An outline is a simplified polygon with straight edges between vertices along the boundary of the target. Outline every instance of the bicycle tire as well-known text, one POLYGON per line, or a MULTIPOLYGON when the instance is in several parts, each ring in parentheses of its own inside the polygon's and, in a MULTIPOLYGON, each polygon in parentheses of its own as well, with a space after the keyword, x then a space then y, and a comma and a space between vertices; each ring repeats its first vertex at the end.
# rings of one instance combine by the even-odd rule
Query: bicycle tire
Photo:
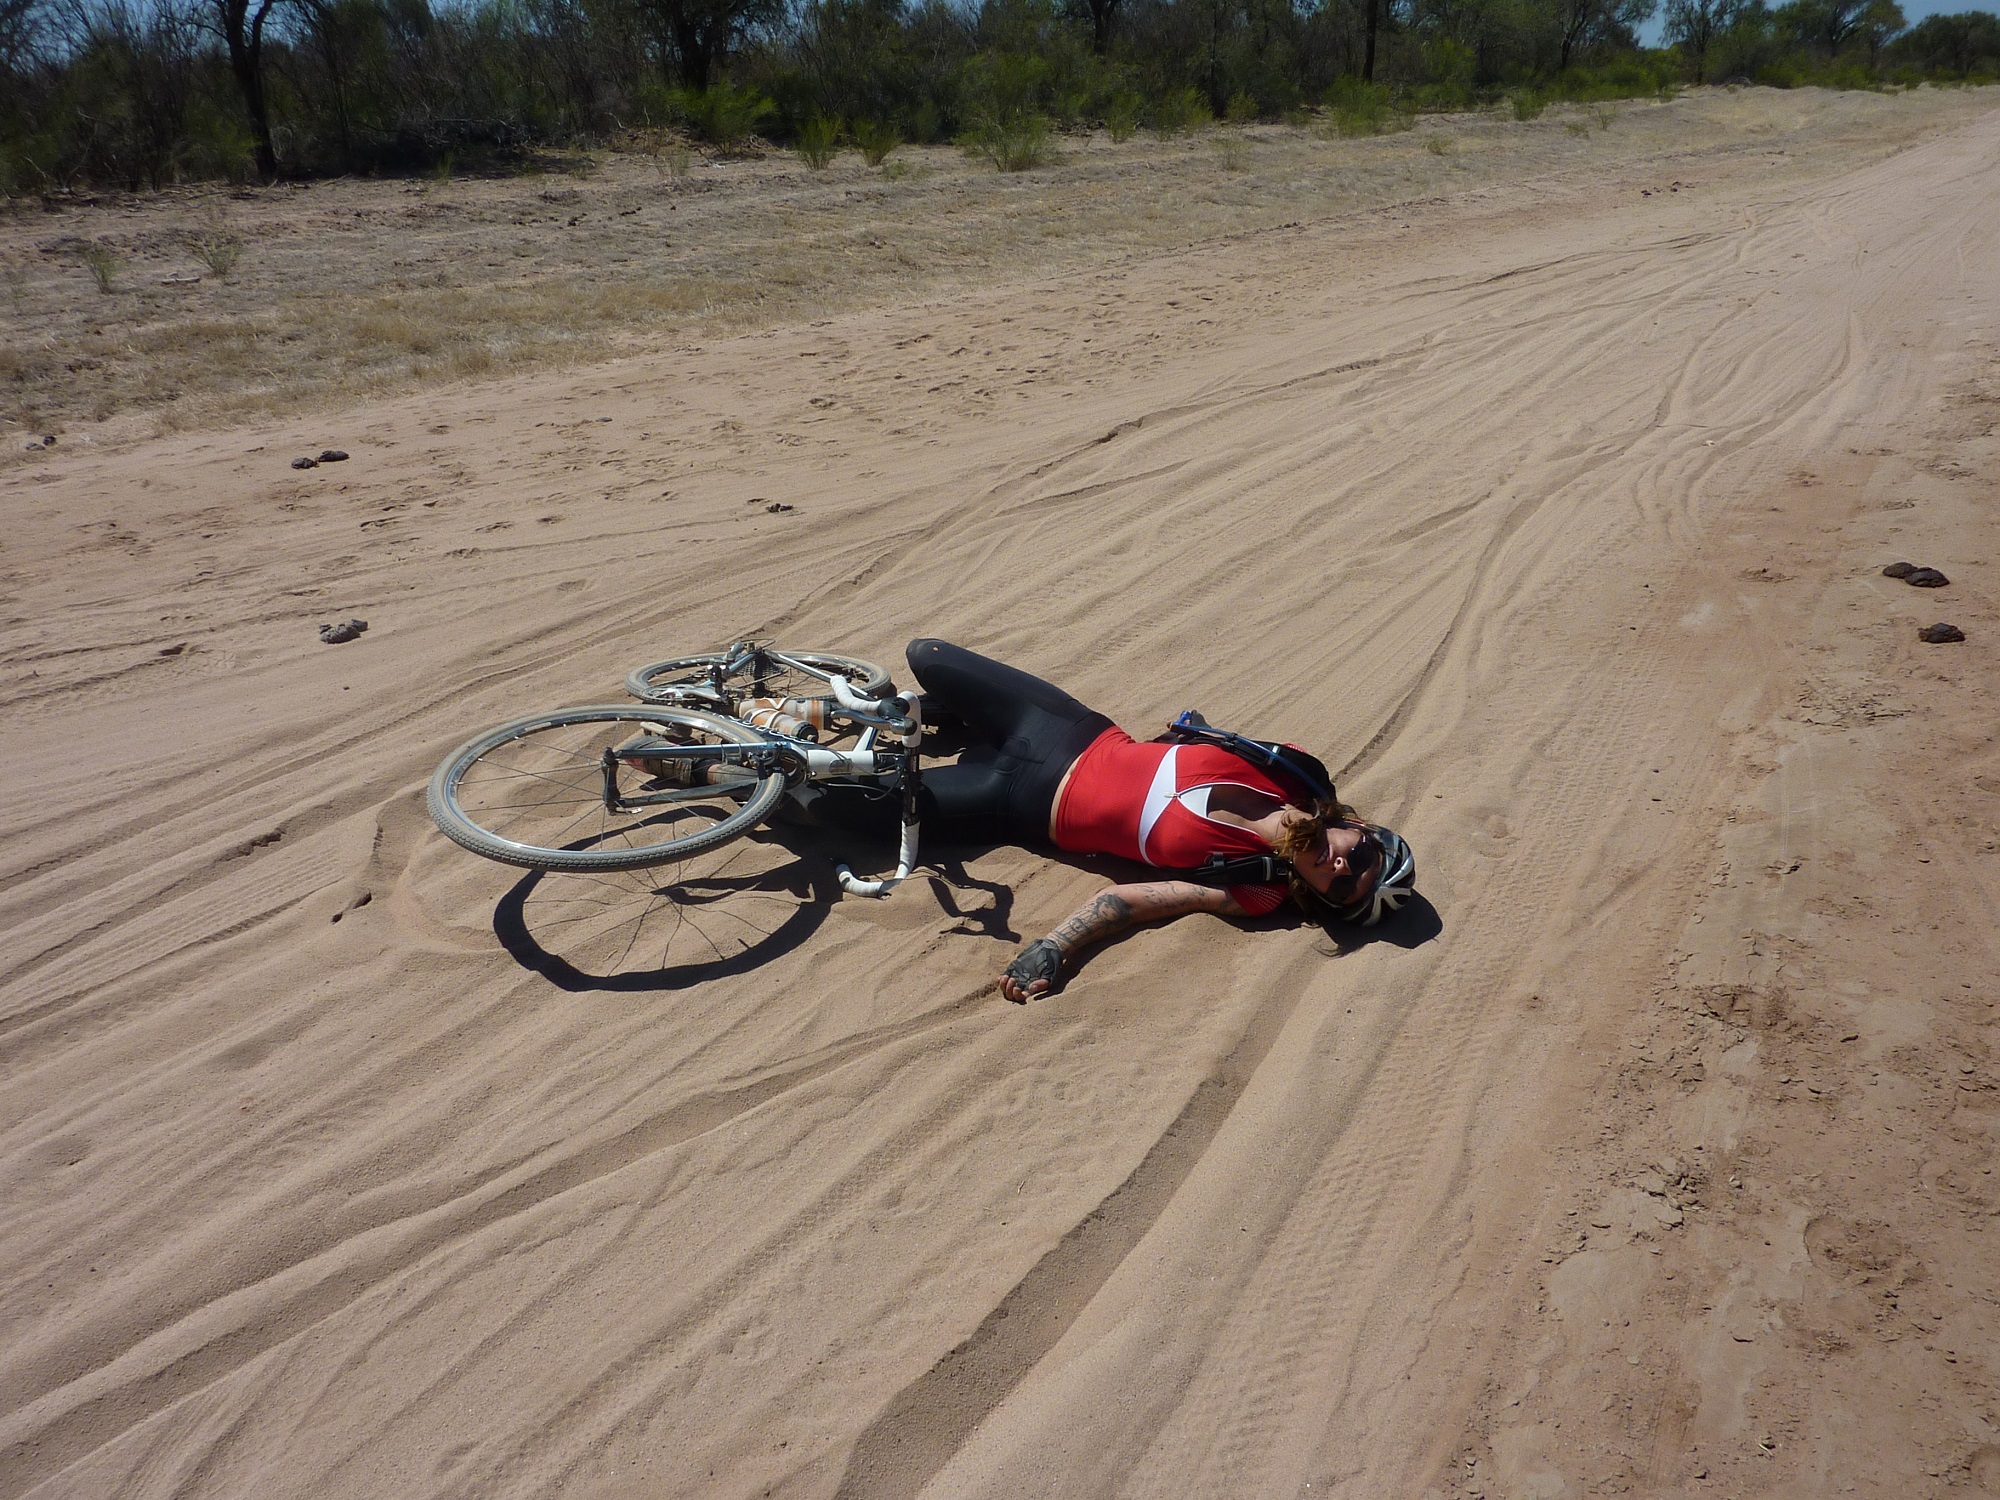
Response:
POLYGON ((775 772, 712 789, 715 797, 673 804, 621 820, 603 804, 602 750, 658 726, 685 731, 691 743, 755 745, 767 739, 743 724, 697 711, 642 704, 588 706, 529 716, 491 729, 460 746, 439 766, 427 789, 427 807, 440 832, 466 850, 514 867, 569 873, 605 873, 667 863, 712 849, 748 833, 768 816, 784 793, 784 775, 775 772), (734 803, 733 810, 711 817, 723 803, 734 803), (534 800, 523 800, 518 792, 532 787, 534 800))
MULTIPOLYGON (((725 663, 728 654, 717 652, 670 658, 633 669, 625 679, 626 690, 635 698, 648 702, 663 702, 676 679, 697 680, 704 686, 708 669, 725 663)), ((842 672, 860 695, 879 698, 891 688, 891 675, 878 665, 865 660, 827 652, 781 650, 781 654, 831 672, 842 672)), ((777 696, 793 695, 814 696, 825 688, 814 680, 798 679, 789 685, 777 684, 777 696)))

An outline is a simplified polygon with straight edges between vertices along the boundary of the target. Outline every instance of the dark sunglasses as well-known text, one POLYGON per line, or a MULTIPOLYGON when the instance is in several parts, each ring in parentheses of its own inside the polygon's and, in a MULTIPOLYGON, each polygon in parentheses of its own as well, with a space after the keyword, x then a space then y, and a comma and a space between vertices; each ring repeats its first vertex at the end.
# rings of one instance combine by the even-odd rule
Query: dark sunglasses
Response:
POLYGON ((1384 857, 1384 848, 1369 829, 1360 828, 1360 842, 1345 856, 1349 873, 1331 884, 1326 893, 1327 898, 1337 904, 1348 904, 1356 898, 1361 881, 1380 866, 1384 857))

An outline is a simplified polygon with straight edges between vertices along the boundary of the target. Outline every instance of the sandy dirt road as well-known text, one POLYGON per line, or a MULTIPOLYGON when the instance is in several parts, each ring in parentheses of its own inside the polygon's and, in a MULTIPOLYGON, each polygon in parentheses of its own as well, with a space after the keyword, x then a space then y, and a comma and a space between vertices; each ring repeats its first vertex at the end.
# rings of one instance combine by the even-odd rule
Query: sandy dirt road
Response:
POLYGON ((1992 1132, 2000 1117, 1994 510, 2000 467, 2000 114, 1882 157, 1856 146, 1683 193, 1428 206, 520 383, 431 395, 259 434, 202 434, 65 459, 9 481, 0 794, 0 1058, 0 1495, 1241 1495, 1922 1494, 2000 1485, 1992 1132), (645 883, 517 879, 432 833, 421 788, 447 747, 529 708, 614 699, 627 666, 753 632, 897 661, 908 636, 939 633, 1045 673, 1142 733, 1184 706, 1319 746, 1350 797, 1416 844, 1429 912, 1342 958, 1314 932, 1190 919, 1100 952, 1054 1001, 1009 1008, 991 975, 1117 870, 1004 850, 954 855, 883 903, 833 900, 827 851, 759 841, 702 874, 728 900, 675 903, 645 883), (1878 575, 1898 555, 1952 575, 1930 595, 1878 575), (310 625, 356 613, 363 640, 325 649, 310 625), (351 461, 293 474, 287 459, 337 442, 351 461), (1965 627, 1963 646, 1918 644, 1934 618, 1965 627))

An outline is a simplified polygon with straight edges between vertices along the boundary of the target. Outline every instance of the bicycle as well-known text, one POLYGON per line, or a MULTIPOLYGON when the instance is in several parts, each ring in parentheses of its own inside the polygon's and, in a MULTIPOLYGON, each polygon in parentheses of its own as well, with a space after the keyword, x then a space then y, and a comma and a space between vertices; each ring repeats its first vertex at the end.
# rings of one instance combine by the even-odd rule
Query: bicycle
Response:
POLYGON ((917 861, 922 722, 916 694, 899 694, 886 671, 865 660, 817 651, 789 651, 741 640, 721 652, 671 658, 634 669, 624 683, 637 704, 576 707, 515 720, 470 739, 444 760, 428 785, 427 806, 438 829, 462 848, 507 865, 563 873, 608 873, 668 863, 717 848, 759 827, 785 799, 821 783, 863 784, 900 797, 901 835, 895 874, 875 880, 857 878, 844 863, 836 870, 842 889, 854 895, 884 896, 909 876, 917 861))

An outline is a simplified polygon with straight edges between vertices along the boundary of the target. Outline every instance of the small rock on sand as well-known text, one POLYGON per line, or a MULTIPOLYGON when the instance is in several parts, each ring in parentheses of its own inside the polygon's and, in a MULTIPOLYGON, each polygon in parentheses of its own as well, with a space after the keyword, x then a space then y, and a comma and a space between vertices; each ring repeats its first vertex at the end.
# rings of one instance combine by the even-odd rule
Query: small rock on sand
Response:
POLYGON ((788 503, 773 501, 765 507, 767 512, 773 514, 791 512, 795 508, 788 503))
POLYGON ((329 448, 322 451, 317 458, 317 463, 329 463, 345 461, 349 458, 348 453, 343 450, 329 448))
POLYGON ((1962 629, 1950 623, 1939 622, 1919 630, 1919 639, 1927 643, 1936 644, 1960 642, 1965 640, 1965 635, 1962 629))
POLYGON ((354 640, 368 629, 367 621, 351 617, 348 621, 335 624, 324 624, 319 627, 319 637, 324 644, 339 644, 354 640))
POLYGON ((1949 582, 1949 578, 1936 568, 1918 567, 1908 574, 1903 580, 1910 586, 1926 588, 1934 588, 1946 586, 1949 582))
POLYGON ((319 460, 309 456, 302 456, 292 460, 290 466, 293 470, 306 470, 318 466, 319 460))
POLYGON ((1894 578, 1906 578, 1915 571, 1917 566, 1907 561, 1896 561, 1886 566, 1881 570, 1883 576, 1894 578))

